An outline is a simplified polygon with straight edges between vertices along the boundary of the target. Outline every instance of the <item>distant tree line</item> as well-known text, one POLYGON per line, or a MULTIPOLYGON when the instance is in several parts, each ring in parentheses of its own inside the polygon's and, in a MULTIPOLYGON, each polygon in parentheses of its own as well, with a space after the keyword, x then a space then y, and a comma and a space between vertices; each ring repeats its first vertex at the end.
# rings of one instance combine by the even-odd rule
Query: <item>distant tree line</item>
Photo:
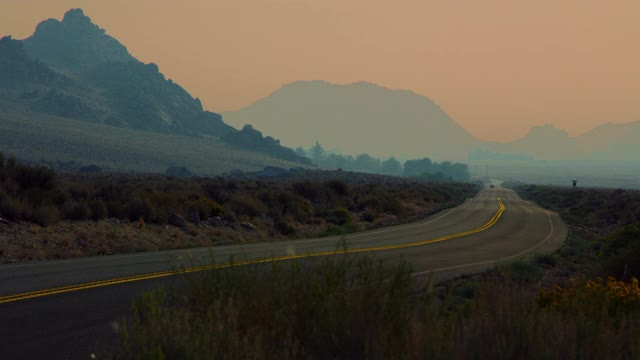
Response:
POLYGON ((471 160, 517 160, 517 161, 534 160, 533 156, 525 154, 513 154, 509 153, 493 152, 487 150, 480 149, 473 151, 468 153, 468 159, 471 160))
POLYGON ((312 147, 306 150, 301 147, 296 148, 297 155, 309 158, 315 164, 321 168, 331 170, 340 169, 344 170, 398 176, 420 178, 435 181, 458 181, 465 182, 470 180, 470 176, 467 164, 448 162, 450 161, 435 162, 428 158, 409 160, 402 163, 394 157, 383 160, 371 156, 365 153, 354 156, 327 152, 320 143, 316 141, 312 147))

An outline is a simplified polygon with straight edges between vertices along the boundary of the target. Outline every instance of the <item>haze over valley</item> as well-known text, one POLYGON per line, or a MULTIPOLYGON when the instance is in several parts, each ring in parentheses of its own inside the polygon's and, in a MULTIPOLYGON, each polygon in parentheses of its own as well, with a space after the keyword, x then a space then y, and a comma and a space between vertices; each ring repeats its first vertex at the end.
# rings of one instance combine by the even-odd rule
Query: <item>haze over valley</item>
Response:
POLYGON ((628 1, 596 2, 554 1, 325 0, 157 1, 2 0, 0 10, 0 359, 477 359, 635 359, 640 352, 640 102, 639 3, 628 1))

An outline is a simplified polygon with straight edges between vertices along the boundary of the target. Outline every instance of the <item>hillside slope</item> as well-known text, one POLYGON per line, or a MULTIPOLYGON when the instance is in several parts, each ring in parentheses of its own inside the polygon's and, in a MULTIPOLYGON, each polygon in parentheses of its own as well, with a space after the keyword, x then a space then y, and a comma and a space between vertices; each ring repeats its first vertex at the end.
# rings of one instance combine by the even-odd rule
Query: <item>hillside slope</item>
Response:
POLYGON ((224 143, 214 137, 196 137, 148 132, 104 125, 89 122, 33 113, 16 112, 10 113, 0 113, 0 151, 15 155, 22 159, 37 161, 74 161, 86 164, 94 164, 111 171, 163 173, 170 166, 184 166, 198 175, 218 175, 235 169, 248 170, 259 170, 267 164, 288 168, 300 166, 300 164, 268 157, 261 153, 239 150, 224 143))

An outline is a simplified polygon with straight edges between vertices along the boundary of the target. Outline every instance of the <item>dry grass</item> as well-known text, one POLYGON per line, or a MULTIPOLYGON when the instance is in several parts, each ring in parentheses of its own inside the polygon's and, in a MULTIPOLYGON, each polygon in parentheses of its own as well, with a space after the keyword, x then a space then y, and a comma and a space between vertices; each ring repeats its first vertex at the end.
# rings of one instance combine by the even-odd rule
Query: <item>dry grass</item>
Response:
POLYGON ((638 306, 612 312, 609 303, 602 303, 602 312, 594 312, 593 307, 576 304, 568 311, 539 302, 527 279, 508 267, 495 269, 491 280, 477 283, 475 293, 461 302, 459 295, 451 292, 439 296, 429 288, 416 294, 410 268, 405 263, 391 269, 374 259, 346 257, 307 263, 274 264, 267 267, 235 268, 199 275, 183 293, 160 291, 147 294, 135 302, 131 316, 121 323, 121 345, 117 353, 120 358, 153 359, 159 358, 188 359, 230 358, 239 359, 470 359, 498 358, 505 359, 632 359, 640 357, 640 327, 638 306))

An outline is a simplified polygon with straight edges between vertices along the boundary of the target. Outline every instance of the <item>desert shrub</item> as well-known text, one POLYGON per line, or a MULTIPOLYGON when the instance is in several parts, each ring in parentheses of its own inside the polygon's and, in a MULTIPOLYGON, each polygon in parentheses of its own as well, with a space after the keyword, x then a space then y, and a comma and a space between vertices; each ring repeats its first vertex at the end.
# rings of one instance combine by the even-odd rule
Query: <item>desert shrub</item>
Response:
POLYGON ((267 206, 263 204, 260 200, 248 194, 240 194, 236 196, 229 202, 228 207, 238 215, 245 215, 253 217, 260 216, 268 212, 267 206))
POLYGON ((346 209, 342 208, 336 208, 328 213, 326 220, 331 223, 339 225, 346 225, 352 223, 352 216, 350 211, 346 209))
POLYGON ((477 282, 471 281, 464 281, 453 289, 453 294, 460 297, 467 299, 471 299, 476 296, 481 286, 481 284, 477 282))
POLYGON ((602 248, 600 257, 603 264, 603 274, 607 276, 614 276, 618 278, 640 277, 640 223, 634 224, 623 227, 604 239, 604 247, 602 248))
POLYGON ((534 283, 540 279, 542 275, 542 270, 531 262, 521 259, 504 263, 497 265, 494 271, 518 283, 534 283))
POLYGON ((337 180, 331 180, 327 182, 326 181, 326 186, 332 191, 336 194, 340 196, 346 196, 349 192, 349 186, 345 183, 343 181, 337 180))
POLYGON ((99 220, 107 217, 108 213, 107 208, 104 202, 101 198, 96 198, 98 199, 94 199, 89 203, 89 207, 91 212, 91 218, 94 220, 99 220))
POLYGON ((43 205, 33 210, 32 215, 32 220, 36 223, 42 226, 47 226, 55 223, 59 221, 60 216, 58 208, 53 205, 43 205))
POLYGON ((130 221, 138 221, 140 218, 149 220, 153 219, 156 220, 160 220, 155 218, 155 210, 153 206, 148 199, 144 198, 137 197, 132 200, 128 203, 127 210, 127 216, 130 221))
POLYGON ((17 219, 24 218, 28 211, 28 206, 23 202, 4 193, 0 189, 0 213, 4 217, 11 219, 13 218, 17 219))
POLYGON ((285 220, 281 220, 276 222, 275 222, 274 226, 277 231, 281 234, 287 236, 295 235, 296 231, 294 227, 286 221, 285 220))
POLYGON ((357 260, 346 258, 315 262, 310 266, 302 266, 296 263, 276 264, 266 267, 250 267, 211 272, 196 278, 186 294, 187 301, 175 307, 175 299, 166 291, 145 294, 134 303, 131 316, 123 323, 121 336, 123 357, 154 358, 297 358, 344 359, 361 358, 364 353, 377 354, 382 358, 392 358, 401 353, 397 340, 409 333, 411 293, 413 284, 410 267, 404 263, 390 269, 378 261, 370 259, 357 260))
POLYGON ((268 212, 269 216, 278 219, 288 216, 292 216, 297 219, 303 219, 308 213, 306 202, 298 195, 282 190, 261 190, 257 196, 268 208, 268 212))
POLYGON ((402 215, 404 211, 404 208, 401 202, 401 201, 396 198, 387 196, 386 196, 381 199, 382 204, 382 208, 384 212, 397 215, 402 215))
POLYGON ((366 196, 359 201, 357 205, 358 209, 362 210, 367 209, 374 212, 378 212, 378 213, 382 212, 384 208, 382 202, 379 198, 380 197, 372 196, 366 196))
POLYGON ((362 214, 362 220, 369 222, 374 222, 377 217, 375 214, 369 211, 367 211, 362 214))
POLYGON ((15 177, 17 181, 23 189, 37 188, 45 190, 50 190, 54 188, 56 178, 55 173, 52 169, 41 166, 36 167, 18 166, 16 169, 16 173, 15 177))
POLYGON ((559 251, 560 255, 566 258, 578 258, 595 260, 597 255, 595 248, 599 246, 597 241, 587 239, 581 236, 571 233, 568 236, 564 246, 559 251))
POLYGON ((321 236, 335 236, 344 235, 360 230, 360 228, 354 224, 348 224, 339 226, 339 225, 330 224, 325 232, 322 233, 321 236))
POLYGON ((200 217, 204 219, 215 216, 222 216, 224 213, 224 207, 216 202, 209 198, 201 198, 192 203, 191 209, 198 211, 200 217))
POLYGON ((307 199, 312 201, 316 201, 320 199, 320 198, 324 196, 324 192, 320 184, 314 183, 307 181, 303 182, 298 182, 293 184, 293 192, 307 199))
POLYGON ((128 219, 128 213, 126 205, 120 201, 114 200, 107 200, 105 203, 107 208, 108 216, 119 219, 128 219))
POLYGON ((124 358, 244 358, 363 359, 459 359, 470 358, 549 359, 634 359, 640 350, 639 338, 640 288, 637 279, 622 283, 613 279, 571 284, 567 287, 545 290, 536 298, 531 295, 530 287, 507 278, 499 278, 487 282, 466 281, 448 294, 437 293, 430 287, 416 295, 410 269, 405 263, 391 269, 372 259, 357 261, 346 256, 321 261, 293 262, 208 272, 194 278, 189 287, 175 292, 161 291, 144 295, 135 302, 130 316, 121 322, 121 351, 124 358))
POLYGON ((68 204, 65 210, 64 215, 66 219, 75 220, 87 220, 91 215, 91 211, 86 201, 82 200, 75 203, 68 204))
POLYGON ((611 314, 622 312, 630 312, 640 310, 640 287, 638 279, 634 277, 628 282, 619 281, 612 277, 608 277, 605 281, 601 278, 584 282, 574 282, 568 286, 564 287, 557 285, 551 289, 544 289, 540 291, 537 300, 541 306, 550 306, 558 309, 564 312, 580 312, 588 314, 600 314, 603 310, 611 314))
POLYGON ((74 183, 69 186, 67 190, 71 197, 73 201, 86 200, 89 196, 89 191, 88 187, 84 184, 74 183))
POLYGON ((557 265, 557 258, 552 254, 539 254, 535 256, 534 255, 533 262, 536 264, 549 266, 553 266, 552 267, 557 265))

